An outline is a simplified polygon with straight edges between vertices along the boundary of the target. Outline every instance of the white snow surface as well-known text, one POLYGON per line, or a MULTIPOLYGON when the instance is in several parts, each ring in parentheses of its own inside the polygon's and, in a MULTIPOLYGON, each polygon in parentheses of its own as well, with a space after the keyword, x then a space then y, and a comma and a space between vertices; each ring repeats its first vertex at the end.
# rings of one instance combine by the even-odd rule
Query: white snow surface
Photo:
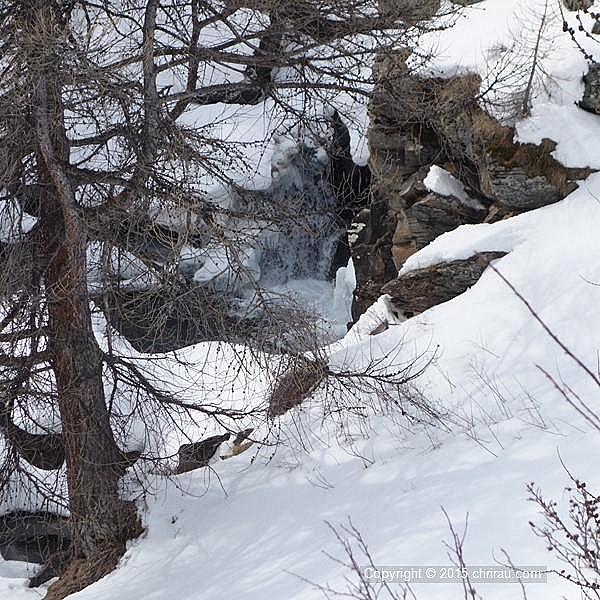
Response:
POLYGON ((427 176, 423 182, 427 189, 445 196, 453 196, 460 200, 466 200, 468 196, 465 191, 463 184, 449 173, 440 167, 435 165, 431 167, 427 176))
MULTIPOLYGON (((515 564, 557 566, 542 541, 532 534, 527 521, 538 519, 535 505, 527 501, 526 483, 535 482, 549 496, 564 502, 563 487, 569 483, 561 461, 593 490, 600 491, 600 435, 564 400, 542 369, 597 409, 598 388, 589 376, 557 345, 523 303, 492 268, 475 285, 459 297, 406 321, 392 317, 387 300, 381 299, 344 339, 329 347, 331 369, 364 368, 370 361, 394 370, 412 363, 432 362, 413 383, 431 403, 450 414, 443 427, 407 426, 392 408, 383 415, 367 410, 367 417, 323 418, 333 400, 325 386, 279 422, 282 444, 274 455, 270 446, 251 451, 168 482, 157 477, 153 492, 140 507, 147 533, 131 544, 117 571, 72 597, 81 600, 164 600, 214 600, 221 598, 315 600, 324 596, 303 578, 344 591, 350 574, 322 552, 343 559, 343 552, 325 523, 344 524, 350 516, 379 565, 450 565, 443 542, 451 539, 442 506, 460 532, 468 515, 469 526, 464 545, 465 559, 471 565, 494 564, 504 548, 515 564), (391 326, 380 335, 370 336, 373 323, 387 319, 391 326)), ((562 202, 494 224, 466 225, 442 236, 408 260, 402 272, 488 250, 508 252, 493 265, 526 299, 539 317, 593 372, 597 371, 600 331, 600 174, 595 174, 562 202)), ((539 94, 530 117, 519 124, 519 139, 533 142, 547 136, 557 141, 556 157, 574 166, 598 166, 600 159, 600 121, 572 105, 581 91, 578 81, 585 70, 567 35, 557 34, 558 60, 550 61, 564 94, 539 94)), ((502 43, 520 22, 515 16, 525 0, 486 0, 464 10, 464 19, 437 40, 445 55, 437 67, 444 73, 482 67, 491 44, 502 43)), ((229 388, 227 401, 239 406, 265 401, 268 383, 249 361, 247 370, 229 388)), ((39 598, 42 591, 26 589, 27 566, 0 560, 0 599, 15 600, 39 598)), ((185 350, 186 358, 205 363, 208 379, 231 367, 231 349, 215 354, 208 344, 185 350)), ((528 600, 578 597, 575 588, 551 575, 547 584, 528 585, 528 600)), ((450 600, 464 597, 460 584, 412 586, 418 600, 450 600)), ((484 599, 510 600, 521 597, 518 586, 507 584, 475 585, 484 599)), ((336 312, 344 305, 353 277, 351 268, 338 274, 336 312)), ((172 361, 173 379, 186 379, 180 363, 172 361)), ((267 424, 255 423, 259 440, 267 424)))
POLYGON ((466 192, 463 184, 449 172, 434 164, 430 169, 427 176, 423 182, 425 186, 428 190, 444 196, 450 196, 459 200, 463 203, 477 209, 483 209, 481 203, 475 199, 470 198, 466 192))

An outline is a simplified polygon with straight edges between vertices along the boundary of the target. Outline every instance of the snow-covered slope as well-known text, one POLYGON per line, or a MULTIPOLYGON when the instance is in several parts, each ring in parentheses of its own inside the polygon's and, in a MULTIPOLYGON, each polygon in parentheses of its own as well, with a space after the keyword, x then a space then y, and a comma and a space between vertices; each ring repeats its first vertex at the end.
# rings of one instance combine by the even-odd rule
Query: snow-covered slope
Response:
MULTIPOLYGON (((386 308, 380 304, 342 340, 329 348, 333 368, 358 368, 377 360, 393 369, 416 358, 432 363, 414 383, 433 406, 448 414, 441 426, 410 426, 394 411, 341 420, 322 418, 331 401, 330 389, 320 389, 307 404, 282 419, 279 450, 267 447, 169 481, 158 480, 143 509, 147 532, 130 547, 118 570, 72 598, 91 600, 126 598, 130 600, 211 600, 222 598, 310 600, 324 597, 306 579, 344 591, 349 573, 322 552, 343 558, 340 546, 325 523, 344 524, 350 516, 379 565, 449 565, 443 541, 451 539, 442 506, 460 531, 468 513, 469 527, 464 546, 465 560, 472 565, 493 564, 504 548, 515 564, 554 565, 544 543, 531 534, 528 521, 536 519, 536 506, 527 501, 526 484, 533 481, 558 500, 569 479, 560 462, 599 491, 600 434, 565 401, 548 375, 600 411, 597 383, 557 343, 496 271, 489 268, 479 282, 463 295, 374 336, 364 335, 364 323, 386 308)), ((509 253, 493 265, 530 304, 536 316, 595 373, 600 340, 600 174, 594 174, 563 202, 494 224, 464 226, 437 239, 407 262, 404 271, 488 249, 509 253)), ((572 166, 600 166, 600 117, 592 117, 572 105, 581 96, 580 79, 586 64, 554 19, 550 26, 556 39, 548 65, 554 69, 553 93, 539 92, 531 117, 518 125, 520 139, 533 142, 548 136, 558 141, 556 157, 572 166)), ((486 0, 465 10, 463 19, 439 40, 439 70, 486 68, 486 51, 513 36, 523 7, 537 4, 518 0, 486 0)), ((40 597, 40 591, 25 589, 26 566, 0 561, 0 599, 22 600, 40 597)), ((575 589, 551 575, 548 583, 529 586, 528 600, 577 597, 575 589)), ((418 600, 450 600, 464 597, 459 584, 425 584, 412 587, 418 600)), ((232 401, 244 402, 247 397, 264 398, 267 384, 253 375, 232 386, 232 401)), ((486 599, 510 600, 521 597, 518 585, 485 584, 477 590, 486 599)), ((206 345, 189 350, 188 356, 206 357, 206 345)))

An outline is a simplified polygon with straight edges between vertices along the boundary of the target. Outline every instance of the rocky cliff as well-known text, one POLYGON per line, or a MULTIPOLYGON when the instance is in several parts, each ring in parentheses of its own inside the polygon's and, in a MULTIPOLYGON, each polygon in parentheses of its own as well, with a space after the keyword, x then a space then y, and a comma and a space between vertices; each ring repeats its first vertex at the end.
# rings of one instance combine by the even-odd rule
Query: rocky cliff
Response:
MULTIPOLYGON (((379 296, 385 283, 394 279, 408 257, 427 245, 438 236, 463 224, 491 222, 557 202, 577 188, 577 181, 589 175, 590 170, 566 168, 551 156, 556 144, 547 138, 539 145, 514 143, 514 129, 495 120, 479 104, 481 78, 472 73, 447 79, 422 76, 408 67, 409 51, 405 50, 380 62, 376 71, 378 83, 370 105, 371 124, 369 138, 372 180, 370 206, 358 215, 353 227, 358 234, 352 239, 352 252, 357 278, 353 316, 357 319, 379 296), (441 168, 458 183, 455 190, 437 190, 428 181, 432 168, 441 168)), ((597 106, 598 78, 593 67, 587 79, 584 101, 589 111, 597 106)), ((429 290, 436 296, 434 280, 429 290)))

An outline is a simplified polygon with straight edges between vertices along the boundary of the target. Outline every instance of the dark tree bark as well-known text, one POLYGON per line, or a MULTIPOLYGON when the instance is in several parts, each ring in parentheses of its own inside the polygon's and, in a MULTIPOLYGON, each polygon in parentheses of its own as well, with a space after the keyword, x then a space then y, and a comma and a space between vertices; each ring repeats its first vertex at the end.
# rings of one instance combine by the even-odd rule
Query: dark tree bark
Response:
MULTIPOLYGON (((61 84, 52 57, 43 51, 53 45, 49 42, 34 59, 46 66, 40 73, 32 93, 37 149, 38 177, 45 191, 40 213, 40 225, 48 259, 45 278, 48 312, 48 349, 55 378, 66 459, 74 558, 90 558, 99 547, 107 545, 123 545, 131 533, 138 528, 134 511, 119 497, 120 453, 113 436, 105 400, 102 376, 102 353, 96 341, 92 327, 86 277, 86 236, 80 213, 76 207, 73 189, 65 168, 69 161, 69 147, 65 132, 61 84)), ((38 3, 35 19, 52 35, 61 29, 56 12, 44 2, 38 3)))

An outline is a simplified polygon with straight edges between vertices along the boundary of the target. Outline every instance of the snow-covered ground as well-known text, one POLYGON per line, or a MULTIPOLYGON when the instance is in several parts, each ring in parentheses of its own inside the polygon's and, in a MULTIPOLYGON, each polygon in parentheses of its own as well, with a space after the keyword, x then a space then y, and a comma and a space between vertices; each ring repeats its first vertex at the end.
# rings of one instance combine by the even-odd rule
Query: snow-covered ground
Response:
MULTIPOLYGON (((600 411, 598 385, 556 343, 524 304, 494 270, 489 268, 479 282, 463 295, 404 322, 397 321, 378 336, 368 336, 366 322, 380 317, 386 303, 380 303, 343 339, 329 348, 332 368, 358 368, 380 359, 392 368, 416 358, 432 363, 415 383, 431 404, 448 413, 443 427, 409 426, 395 413, 340 420, 322 418, 331 399, 324 387, 308 403, 281 419, 279 450, 266 447, 168 481, 158 478, 142 509, 147 530, 143 537, 133 542, 117 571, 73 597, 82 600, 164 600, 213 600, 219 598, 310 600, 324 597, 306 579, 344 591, 349 573, 322 552, 343 558, 342 550, 326 524, 345 524, 349 516, 361 533, 378 565, 450 565, 443 541, 451 538, 442 506, 461 532, 467 515, 469 524, 464 546, 465 560, 472 565, 495 564, 505 549, 514 564, 554 566, 544 543, 532 534, 527 521, 536 520, 536 506, 527 501, 526 484, 534 481, 547 495, 563 501, 568 478, 560 462, 599 491, 600 435, 563 399, 544 371, 600 411)), ((464 226, 439 238, 408 261, 405 271, 443 260, 467 257, 478 251, 499 250, 509 253, 493 265, 526 298, 538 317, 595 373, 600 343, 600 175, 596 173, 560 203, 494 224, 464 226)), ((548 60, 554 93, 538 92, 531 117, 518 125, 519 139, 534 142, 548 136, 557 141, 556 157, 571 166, 600 166, 600 117, 593 117, 572 105, 580 96, 585 63, 554 16, 549 27, 556 39, 548 60)), ((520 0, 486 0, 464 10, 465 17, 438 39, 439 70, 486 68, 486 50, 519 35, 519 12, 545 3, 520 0)), ((26 590, 26 565, 0 561, 0 599, 19 600, 42 597, 43 590, 26 590)), ((267 393, 267 381, 250 372, 229 389, 231 402, 263 401, 267 393)), ((529 600, 577 597, 576 590, 552 575, 547 584, 533 584, 526 590, 529 600)), ((450 600, 464 597, 460 584, 423 584, 412 587, 419 600, 450 600)), ((505 600, 522 597, 518 585, 485 584, 477 588, 483 598, 505 600)), ((343 314, 352 272, 339 274, 334 313, 343 314)), ((227 352, 208 363, 215 373, 230 360, 227 352)), ((207 345, 187 350, 185 356, 205 360, 207 345)), ((256 437, 260 438, 268 424, 259 422, 256 437)), ((316 298, 325 291, 316 289, 307 294, 316 298)))

